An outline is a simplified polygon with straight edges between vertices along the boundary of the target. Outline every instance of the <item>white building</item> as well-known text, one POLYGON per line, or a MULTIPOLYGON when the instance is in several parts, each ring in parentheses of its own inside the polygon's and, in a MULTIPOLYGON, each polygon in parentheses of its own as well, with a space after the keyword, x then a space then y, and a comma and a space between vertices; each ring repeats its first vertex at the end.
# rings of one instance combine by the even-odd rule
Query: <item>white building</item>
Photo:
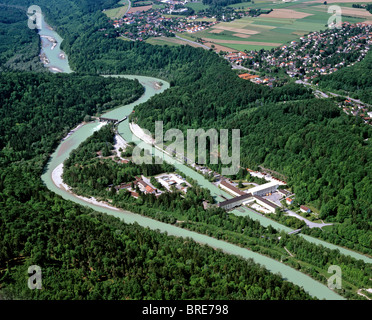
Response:
POLYGON ((280 182, 278 181, 272 181, 265 184, 249 189, 249 192, 253 195, 261 196, 266 194, 275 192, 280 184, 280 182))
POLYGON ((245 193, 231 184, 224 180, 220 182, 220 187, 225 190, 237 197, 245 194, 245 193))

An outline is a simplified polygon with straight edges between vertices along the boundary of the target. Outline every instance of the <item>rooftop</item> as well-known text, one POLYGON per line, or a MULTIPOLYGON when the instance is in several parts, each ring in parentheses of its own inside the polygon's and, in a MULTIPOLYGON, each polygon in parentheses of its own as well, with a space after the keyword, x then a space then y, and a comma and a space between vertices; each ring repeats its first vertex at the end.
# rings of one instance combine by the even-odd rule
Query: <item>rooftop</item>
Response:
POLYGON ((219 201, 218 206, 221 207, 237 202, 244 200, 250 197, 252 197, 252 195, 253 194, 249 193, 230 199, 226 200, 226 201, 220 202, 219 201))
POLYGON ((247 193, 245 193, 231 184, 227 182, 225 181, 227 180, 223 180, 220 184, 224 186, 232 191, 241 195, 245 195, 247 193))

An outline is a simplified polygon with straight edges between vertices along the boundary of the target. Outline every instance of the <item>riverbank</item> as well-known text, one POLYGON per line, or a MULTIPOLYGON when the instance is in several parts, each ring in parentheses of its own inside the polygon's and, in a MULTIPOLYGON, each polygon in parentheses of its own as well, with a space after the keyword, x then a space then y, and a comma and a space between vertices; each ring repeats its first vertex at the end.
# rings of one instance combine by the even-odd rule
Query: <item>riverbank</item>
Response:
POLYGON ((39 55, 42 62, 51 72, 56 73, 71 73, 72 71, 68 62, 68 58, 65 52, 62 51, 60 47, 63 40, 45 21, 43 14, 42 17, 42 28, 38 31, 41 41, 41 46, 39 55))
POLYGON ((186 238, 191 238, 196 242, 202 245, 207 245, 215 249, 219 249, 228 254, 240 256, 245 259, 252 259, 257 263, 261 264, 271 272, 276 273, 280 272, 281 276, 285 279, 303 287, 311 295, 320 299, 340 300, 345 299, 329 289, 323 284, 307 275, 269 257, 231 243, 208 236, 199 232, 160 222, 151 218, 114 207, 105 202, 98 201, 94 198, 89 198, 77 195, 72 190, 66 183, 64 183, 62 178, 63 172, 63 163, 60 163, 52 172, 51 177, 54 184, 58 189, 68 193, 72 197, 82 200, 86 205, 98 211, 113 215, 119 217, 127 223, 132 223, 127 221, 128 213, 138 223, 144 227, 149 227, 160 232, 165 232, 169 235, 186 238), (306 283, 304 286, 304 282, 309 281, 314 283, 307 289, 306 283), (106 210, 106 209, 116 211, 116 214, 106 210), (306 281, 301 279, 302 277, 306 278, 306 281))
MULTIPOLYGON (((201 175, 181 162, 165 151, 156 146, 155 147, 155 155, 161 158, 163 155, 163 160, 174 165, 180 171, 198 181, 201 186, 210 190, 212 195, 218 196, 222 195, 226 198, 231 198, 231 196, 208 181, 201 175)), ((237 209, 230 211, 239 216, 248 216, 254 220, 258 220, 263 227, 268 227, 270 225, 275 229, 279 231, 284 231, 288 233, 295 230, 285 226, 246 207, 242 207, 242 212, 239 212, 237 209)), ((362 260, 367 263, 372 263, 372 259, 369 257, 345 247, 338 246, 320 239, 309 236, 305 234, 298 234, 307 241, 317 245, 321 245, 332 250, 339 250, 342 254, 350 256, 356 259, 362 260)), ((145 142, 151 149, 154 144, 154 140, 150 135, 146 134, 144 130, 136 124, 129 122, 128 127, 130 132, 141 141, 141 148, 145 142)), ((138 145, 139 141, 133 141, 138 145)))
POLYGON ((128 143, 128 142, 123 139, 119 134, 115 134, 114 140, 115 142, 114 147, 116 155, 121 159, 121 152, 125 151, 125 150, 129 144, 128 143), (122 151, 119 150, 121 149, 122 151))
MULTIPOLYGON (((256 263, 260 264, 273 273, 280 273, 283 278, 304 288, 306 292, 317 298, 322 299, 339 300, 344 298, 331 290, 326 286, 306 275, 280 262, 268 257, 233 244, 169 224, 158 221, 142 215, 115 208, 107 203, 101 203, 97 204, 94 199, 90 199, 76 196, 63 188, 57 188, 64 181, 60 179, 64 168, 60 166, 54 174, 57 184, 53 181, 52 176, 53 171, 68 158, 71 151, 77 147, 103 125, 102 123, 92 122, 83 126, 72 134, 70 138, 60 144, 52 155, 42 179, 50 190, 60 195, 64 198, 84 206, 88 206, 96 211, 114 216, 119 218, 126 223, 138 223, 140 226, 168 234, 177 237, 190 238, 199 243, 219 249, 228 254, 240 256, 246 259, 253 259, 256 263), (62 148, 65 152, 59 152, 62 148)), ((165 82, 161 89, 156 90, 154 87, 154 82, 164 81, 154 78, 139 76, 124 76, 130 79, 138 79, 146 89, 144 95, 135 102, 128 105, 122 106, 106 114, 107 117, 122 117, 131 113, 135 106, 146 101, 156 94, 160 93, 169 88, 169 83, 165 82)), ((118 129, 118 133, 128 142, 133 142, 133 135, 129 128, 129 122, 128 119, 119 124, 118 129), (129 136, 128 140, 125 136, 129 136)), ((192 171, 189 167, 188 170, 192 171)))
POLYGON ((93 197, 89 198, 77 195, 72 190, 72 188, 65 183, 64 184, 62 176, 63 174, 63 163, 62 163, 56 167, 53 171, 51 177, 53 182, 56 186, 57 188, 62 189, 70 193, 74 196, 88 203, 106 208, 119 211, 120 209, 117 208, 108 204, 108 203, 102 201, 98 201, 97 199, 93 197))

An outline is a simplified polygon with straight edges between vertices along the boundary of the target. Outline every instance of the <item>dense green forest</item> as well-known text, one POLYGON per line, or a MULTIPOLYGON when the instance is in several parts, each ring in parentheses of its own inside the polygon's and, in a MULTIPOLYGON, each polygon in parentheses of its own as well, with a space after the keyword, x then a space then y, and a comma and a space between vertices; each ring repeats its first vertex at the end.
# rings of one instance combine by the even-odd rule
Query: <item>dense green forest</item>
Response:
MULTIPOLYGON (((239 79, 231 70, 227 62, 212 52, 185 46, 181 47, 153 46, 142 43, 116 40, 117 33, 100 11, 113 5, 114 1, 39 0, 39 4, 49 22, 65 40, 62 45, 68 56, 72 67, 77 73, 104 74, 130 73, 152 75, 170 80, 172 88, 136 108, 136 122, 151 130, 155 120, 166 120, 165 128, 176 127, 183 129, 190 127, 240 128, 244 132, 242 154, 243 164, 253 168, 262 163, 274 170, 286 172, 298 198, 312 202, 322 208, 323 217, 340 223, 333 235, 322 232, 320 236, 337 243, 369 253, 371 249, 370 198, 371 193, 370 146, 366 139, 370 137, 370 130, 356 119, 340 115, 331 102, 324 100, 311 100, 289 103, 283 101, 311 99, 310 91, 295 84, 272 89, 239 79)), ((117 86, 125 83, 84 75, 32 75, 7 73, 1 75, 1 90, 6 112, 0 109, 5 118, 0 127, 1 146, 0 201, 2 221, 0 228, 2 242, 2 282, 10 289, 2 294, 23 297, 25 293, 20 283, 29 262, 47 260, 52 280, 61 266, 57 264, 71 262, 69 270, 66 266, 66 281, 60 286, 73 297, 82 297, 91 287, 96 288, 89 297, 119 297, 122 292, 130 298, 158 297, 156 289, 148 289, 148 296, 138 288, 142 283, 112 292, 103 274, 109 269, 113 278, 124 270, 116 262, 123 258, 106 240, 117 237, 112 228, 118 228, 111 218, 99 215, 94 218, 85 209, 60 199, 42 186, 40 176, 48 155, 61 137, 87 114, 93 114, 113 105, 110 94, 118 95, 117 86), (91 255, 86 254, 84 239, 95 239, 103 247, 99 267, 92 267, 91 255), (83 269, 83 265, 102 270, 91 284, 85 280, 91 278, 83 269), (43 249, 52 234, 57 244, 45 256, 43 249), (75 241, 66 235, 55 238, 53 233, 64 225, 67 234, 76 235, 75 241), (67 244, 73 241, 79 249, 79 254, 72 253, 67 244), (16 277, 8 270, 16 263, 20 263, 16 277), (106 229, 105 238, 99 238, 99 228, 106 229), (79 237, 75 224, 84 230, 79 237), (39 214, 42 222, 31 223, 39 214), (78 287, 76 291, 69 290, 73 283, 78 287), (19 233, 29 225, 28 233, 19 233), (59 221, 54 224, 52 215, 59 221)), ((23 51, 29 57, 17 65, 9 62, 16 54, 11 49, 15 46, 2 41, 0 68, 27 69, 27 60, 35 58, 37 37, 34 31, 29 30, 24 22, 27 41, 21 45, 32 44, 35 49, 23 51)), ((186 215, 194 215, 204 223, 183 226, 219 237, 228 237, 218 232, 218 226, 210 230, 206 227, 219 215, 205 216, 192 201, 186 215)), ((157 239, 162 235, 139 228, 127 239, 121 240, 125 244, 138 241, 148 250, 145 244, 152 237, 157 239), (148 236, 145 241, 140 235, 146 232, 148 236)), ((283 294, 295 298, 306 297, 292 285, 278 279, 278 287, 288 287, 283 294)), ((253 225, 250 239, 243 235, 231 235, 228 240, 237 243, 253 240, 259 226, 253 225)), ((278 298, 280 293, 264 292, 272 283, 256 296, 250 292, 244 298, 278 298)), ((325 260, 325 256, 307 249, 308 243, 304 240, 289 249, 306 248, 302 254, 314 255, 325 260)), ((3 3, 18 5, 25 9, 34 2, 27 0, 0 0, 3 3)), ((7 39, 19 31, 3 19, 9 33, 0 32, 7 39)), ((165 209, 172 200, 177 206, 184 202, 166 196, 160 204, 165 209)), ((149 272, 143 264, 131 264, 139 276, 149 272)), ((51 294, 39 297, 58 298, 59 289, 50 281, 51 294)), ((314 269, 305 270, 305 263, 297 268, 325 280, 323 275, 314 269)), ((228 220, 224 224, 237 230, 242 219, 234 217, 236 225, 228 220)), ((194 291, 193 297, 209 297, 205 291, 194 291)), ((243 298, 242 293, 237 296, 229 295, 231 291, 225 291, 224 298, 243 298)), ((222 292, 217 288, 208 294, 216 298, 222 292)), ((155 246, 154 256, 163 257, 163 253, 155 246)), ((142 209, 130 203, 132 210, 141 213, 142 209)), ((166 238, 176 249, 180 248, 173 239, 166 238)), ((257 250, 265 246, 261 242, 251 248, 257 250)), ((127 205, 125 193, 120 201, 122 206, 127 205)), ((159 208, 145 211, 155 216, 159 208)), ((171 221, 174 217, 171 212, 164 215, 171 221)), ((152 203, 153 199, 144 197, 142 201, 152 203)), ((116 99, 130 99, 135 96, 123 96, 116 99)), ((350 265, 365 268, 350 260, 350 265)), ((363 71, 370 69, 367 63, 363 71)), ((136 84, 132 89, 138 93, 136 84)), ((200 195, 195 190, 195 199, 200 195)), ((123 228, 132 228, 120 223, 123 228)), ((361 284, 366 279, 358 278, 361 284)), ((136 253, 140 247, 133 247, 136 253)))
POLYGON ((370 75, 370 71, 372 68, 372 52, 369 52, 363 60, 353 65, 348 68, 344 68, 330 75, 320 77, 318 82, 319 86, 327 89, 331 91, 335 91, 336 90, 342 94, 349 95, 354 98, 359 99, 363 102, 370 104, 372 104, 372 80, 370 75))
POLYGON ((144 90, 138 81, 131 81, 126 79, 108 78, 93 76, 65 75, 66 74, 53 75, 49 73, 42 74, 32 73, 1 73, 0 78, 0 98, 2 103, 0 110, 0 134, 1 164, 4 165, 16 161, 28 160, 39 154, 44 154, 43 160, 45 160, 46 153, 50 153, 56 144, 56 140, 61 138, 75 125, 82 121, 86 115, 94 115, 119 104, 124 104, 132 102, 139 98, 144 90), (53 125, 53 132, 50 130, 53 125))
POLYGON ((105 215, 99 214, 62 200, 47 192, 43 192, 43 203, 31 200, 26 204, 18 204, 17 208, 3 212, 0 233, 6 246, 1 246, 1 261, 5 261, 6 272, 1 274, 1 285, 7 284, 5 289, 0 290, 0 298, 5 299, 19 298, 26 299, 155 299, 277 299, 283 300, 310 299, 309 295, 297 286, 282 280, 280 276, 272 274, 252 261, 225 254, 206 246, 201 246, 193 241, 171 237, 134 225, 127 225, 115 218, 105 215), (29 290, 27 286, 27 267, 36 264, 42 267, 43 290, 29 290), (18 222, 14 222, 14 216, 18 216, 18 222))
POLYGON ((39 57, 40 45, 40 39, 36 31, 27 28, 27 18, 26 11, 17 7, 8 7, 0 4, 0 71, 13 70, 36 71, 45 71, 44 67, 40 61, 39 57))
MULTIPOLYGON (((274 92, 262 101, 248 104, 247 100, 242 101, 244 95, 236 93, 229 98, 220 95, 207 99, 203 86, 198 87, 198 82, 189 86, 195 90, 193 94, 183 87, 174 88, 165 94, 157 96, 145 104, 138 106, 135 114, 130 117, 142 127, 153 130, 155 120, 163 120, 165 130, 175 127, 185 130, 189 128, 208 128, 241 129, 241 167, 257 170, 259 164, 288 176, 288 185, 293 188, 299 203, 311 203, 320 210, 322 219, 339 223, 332 231, 333 235, 324 235, 329 241, 371 254, 372 241, 371 222, 371 160, 372 152, 369 140, 372 131, 370 127, 362 123, 361 119, 347 116, 338 109, 333 101, 315 99, 273 104, 268 101, 275 101, 274 92)), ((282 97, 279 92, 277 101, 288 96, 288 87, 281 87, 282 97)), ((225 84, 227 95, 236 88, 225 84)), ((221 166, 211 165, 212 169, 220 171, 221 166)))
POLYGON ((344 286, 340 293, 348 298, 359 298, 355 293, 356 289, 367 285, 371 275, 369 266, 363 262, 341 255, 338 251, 325 248, 308 242, 297 235, 289 236, 284 232, 278 232, 271 227, 264 228, 258 222, 246 217, 239 217, 213 206, 205 210, 203 204, 203 199, 213 203, 213 199, 208 190, 199 187, 196 181, 186 178, 192 185, 185 194, 175 189, 171 192, 165 191, 158 197, 152 194, 144 194, 138 189, 139 199, 133 198, 129 192, 124 189, 117 192, 114 187, 122 183, 127 183, 135 180, 136 168, 147 177, 174 170, 171 166, 167 165, 161 169, 159 164, 147 165, 148 169, 133 163, 121 163, 109 155, 112 150, 107 150, 107 146, 112 146, 114 140, 115 130, 110 126, 105 126, 90 137, 79 146, 64 163, 63 179, 77 194, 89 197, 93 196, 100 200, 106 201, 117 207, 139 213, 167 223, 176 224, 182 227, 249 248, 254 251, 282 261, 290 266, 310 275, 315 279, 325 283, 327 279, 326 274, 328 266, 332 264, 342 265, 344 286), (296 257, 289 257, 284 248, 289 248, 296 257), (97 155, 106 153, 105 159, 97 155))
POLYGON ((219 6, 227 6, 233 4, 247 2, 251 2, 251 0, 204 0, 202 1, 204 5, 219 6))
POLYGON ((47 189, 40 179, 49 154, 66 129, 74 126, 81 121, 87 112, 97 112, 98 108, 109 107, 113 96, 118 102, 133 99, 133 94, 141 94, 143 89, 138 83, 133 81, 92 76, 16 73, 4 73, 0 75, 1 82, 0 99, 4 108, 1 125, 3 142, 11 139, 1 151, 0 176, 0 299, 237 299, 311 299, 303 290, 273 274, 253 262, 230 256, 188 240, 171 238, 163 234, 134 225, 127 225, 117 219, 93 211, 64 200, 47 189), (29 290, 27 286, 27 267, 34 264, 41 266, 43 271, 43 290, 29 290), (11 140, 14 135, 17 139, 11 140))
POLYGON ((243 136, 241 144, 241 166, 257 169, 256 164, 261 164, 265 167, 281 172, 288 177, 287 183, 296 194, 296 199, 300 204, 311 203, 320 210, 320 218, 335 222, 336 226, 329 232, 321 233, 332 242, 371 254, 372 243, 371 220, 371 207, 372 199, 371 184, 371 163, 372 151, 370 142, 365 140, 371 138, 371 128, 361 123, 360 119, 353 117, 349 117, 339 110, 333 102, 313 99, 282 104, 268 105, 255 110, 243 111, 236 115, 231 121, 227 122, 228 127, 233 128, 239 127, 243 136))

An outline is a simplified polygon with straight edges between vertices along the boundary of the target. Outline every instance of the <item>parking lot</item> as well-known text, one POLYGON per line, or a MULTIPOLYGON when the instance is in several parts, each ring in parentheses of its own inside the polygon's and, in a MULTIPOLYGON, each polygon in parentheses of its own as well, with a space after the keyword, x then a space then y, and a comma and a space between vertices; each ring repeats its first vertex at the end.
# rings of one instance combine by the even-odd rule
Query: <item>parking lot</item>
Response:
POLYGON ((272 193, 272 194, 268 196, 264 196, 262 197, 273 202, 279 206, 282 207, 282 204, 280 203, 280 199, 284 196, 282 195, 278 192, 276 192, 272 193))

